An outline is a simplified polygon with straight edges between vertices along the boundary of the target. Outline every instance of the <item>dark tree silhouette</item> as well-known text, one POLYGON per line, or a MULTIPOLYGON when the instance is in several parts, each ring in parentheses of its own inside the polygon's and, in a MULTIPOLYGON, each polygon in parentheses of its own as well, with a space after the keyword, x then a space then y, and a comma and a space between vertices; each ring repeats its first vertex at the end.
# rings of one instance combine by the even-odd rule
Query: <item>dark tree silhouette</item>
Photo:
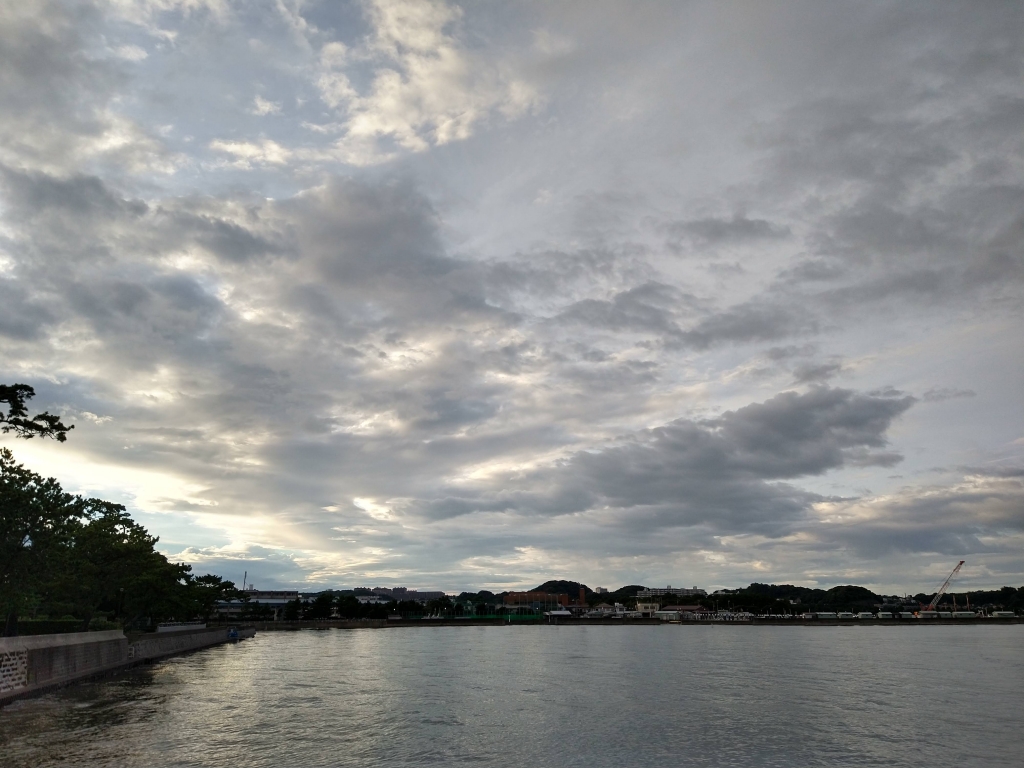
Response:
POLYGON ((25 402, 35 396, 34 388, 25 384, 14 384, 12 385, 0 385, 0 432, 5 433, 14 432, 16 436, 28 439, 35 437, 51 437, 60 442, 66 441, 66 433, 75 427, 63 425, 58 416, 43 412, 29 418, 25 402), (1 409, 6 403, 6 413, 1 409))

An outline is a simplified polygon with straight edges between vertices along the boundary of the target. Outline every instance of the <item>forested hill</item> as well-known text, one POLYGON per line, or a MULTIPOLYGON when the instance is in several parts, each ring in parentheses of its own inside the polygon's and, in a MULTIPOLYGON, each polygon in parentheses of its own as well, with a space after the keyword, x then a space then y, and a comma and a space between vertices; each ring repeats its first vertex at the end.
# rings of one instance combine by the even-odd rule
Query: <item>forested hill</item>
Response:
POLYGON ((574 581, 562 580, 550 580, 536 587, 531 591, 545 592, 553 594, 566 593, 575 598, 578 594, 581 587, 585 590, 585 594, 589 595, 594 592, 587 586, 574 581))

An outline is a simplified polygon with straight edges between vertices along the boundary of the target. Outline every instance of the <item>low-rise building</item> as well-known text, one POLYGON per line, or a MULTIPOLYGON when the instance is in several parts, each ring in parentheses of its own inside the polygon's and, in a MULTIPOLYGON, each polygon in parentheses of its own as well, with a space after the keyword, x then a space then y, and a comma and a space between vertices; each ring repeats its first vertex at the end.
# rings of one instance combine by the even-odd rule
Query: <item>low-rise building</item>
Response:
POLYGON ((663 611, 673 611, 679 613, 683 618, 688 614, 694 614, 704 612, 708 610, 699 605, 672 604, 664 606, 660 609, 663 611))
POLYGON ((443 591, 431 590, 419 590, 409 589, 405 587, 395 587, 391 588, 383 587, 376 587, 369 590, 370 594, 384 599, 384 603, 393 600, 398 602, 407 601, 413 601, 423 603, 432 600, 440 599, 446 595, 443 591))
POLYGON ((691 588, 675 588, 670 585, 665 588, 645 588, 637 593, 637 599, 645 599, 653 597, 660 597, 672 594, 682 596, 706 596, 706 591, 695 586, 691 588))
POLYGON ((645 603, 637 602, 636 611, 640 616, 642 618, 653 618, 661 606, 657 603, 645 603))
POLYGON ((299 592, 295 590, 260 590, 253 588, 242 590, 245 599, 219 602, 216 607, 217 613, 229 617, 236 617, 242 614, 246 607, 246 603, 250 606, 258 605, 270 608, 273 612, 274 619, 278 619, 285 605, 289 602, 299 599, 299 592))
POLYGON ((529 591, 527 592, 507 592, 504 599, 506 606, 541 608, 546 608, 555 605, 559 605, 567 608, 570 603, 568 593, 551 593, 540 591, 529 591))

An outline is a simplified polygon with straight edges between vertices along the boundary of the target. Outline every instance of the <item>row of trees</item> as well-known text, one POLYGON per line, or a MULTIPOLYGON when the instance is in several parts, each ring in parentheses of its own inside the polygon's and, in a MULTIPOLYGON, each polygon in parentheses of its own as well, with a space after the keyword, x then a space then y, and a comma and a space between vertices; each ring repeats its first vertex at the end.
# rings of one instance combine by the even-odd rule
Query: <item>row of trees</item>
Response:
MULTIPOLYGON (((131 518, 122 505, 66 492, 55 478, 45 478, 16 462, 12 450, 0 448, 0 612, 4 636, 17 635, 19 618, 75 618, 85 630, 97 618, 128 627, 142 627, 163 620, 184 620, 212 615, 218 601, 241 596, 232 583, 214 575, 194 576, 189 565, 170 562, 154 548, 159 540, 131 518)), ((24 402, 35 394, 27 385, 0 385, 0 431, 25 438, 50 437, 63 442, 70 427, 46 412, 29 419, 24 402)))

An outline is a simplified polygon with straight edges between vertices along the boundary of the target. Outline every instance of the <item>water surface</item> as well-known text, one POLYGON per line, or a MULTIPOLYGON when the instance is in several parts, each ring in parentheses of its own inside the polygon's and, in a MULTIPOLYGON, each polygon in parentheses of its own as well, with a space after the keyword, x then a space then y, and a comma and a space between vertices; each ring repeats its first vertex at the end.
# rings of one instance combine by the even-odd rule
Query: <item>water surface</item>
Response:
POLYGON ((486 766, 879 766, 1022 766, 1021 714, 1024 710, 1024 627, 774 627, 665 625, 659 626, 397 628, 262 633, 253 639, 170 659, 117 677, 73 687, 0 709, 0 765, 12 768, 50 766, 233 766, 408 766, 466 764, 486 766))

